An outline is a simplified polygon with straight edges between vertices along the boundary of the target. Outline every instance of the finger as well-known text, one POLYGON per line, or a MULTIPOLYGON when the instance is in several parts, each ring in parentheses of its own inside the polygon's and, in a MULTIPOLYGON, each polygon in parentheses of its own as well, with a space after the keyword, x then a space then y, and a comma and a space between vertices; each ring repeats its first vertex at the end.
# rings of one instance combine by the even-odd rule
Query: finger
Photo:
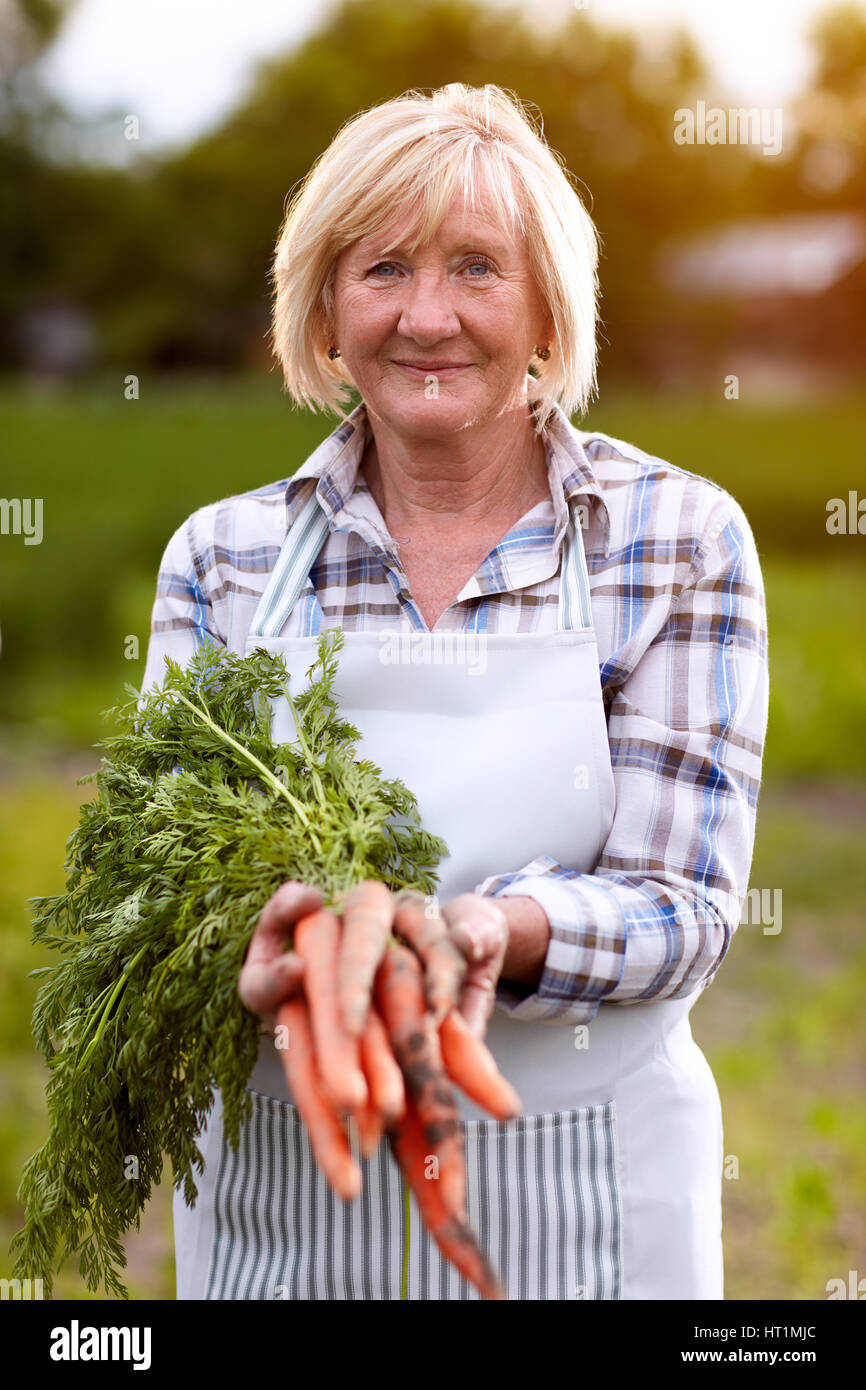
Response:
POLYGON ((280 886, 264 906, 249 945, 245 963, 252 964, 271 961, 282 953, 286 941, 291 935, 291 929, 299 917, 314 911, 323 904, 324 898, 320 889, 294 881, 287 881, 280 886))
POLYGON ((446 920, 437 913, 431 916, 427 911, 427 900, 420 894, 410 891, 397 894, 394 927, 422 960, 425 973, 425 990, 428 1004, 437 1028, 450 1009, 457 1007, 467 967, 466 955, 451 938, 446 920))
POLYGON ((277 1005, 299 993, 302 987, 304 968, 302 959, 293 952, 285 952, 268 961, 248 962, 242 967, 237 986, 238 993, 245 1007, 252 1012, 263 1015, 275 1009, 277 1005))
POLYGON ((358 1138, 359 1149, 362 1156, 366 1158, 371 1156, 377 1148, 385 1131, 385 1118, 373 1105, 369 1104, 360 1109, 354 1117, 358 1138))
POLYGON ((367 880, 354 886, 346 895, 343 905, 342 930, 338 961, 337 987, 341 1014, 345 1027, 355 1037, 361 1037, 368 1013, 374 978, 387 947, 393 921, 394 901, 387 886, 375 880, 367 880))
POLYGON ((368 1102, 368 1088, 361 1068, 359 1040, 351 1036, 345 1028, 339 1010, 337 988, 337 974, 340 937, 340 920, 332 911, 320 910, 299 919, 295 929, 295 947, 304 964, 304 982, 316 1051, 318 1069, 325 1087, 338 1109, 355 1112, 368 1102))
POLYGON ((507 940, 507 924, 505 916, 501 909, 480 901, 477 906, 460 901, 442 908, 451 938, 464 954, 467 960, 475 963, 495 955, 500 949, 504 951, 507 940))
POLYGON ((303 1001, 293 1000, 281 1005, 277 1021, 288 1030, 288 1047, 280 1050, 286 1076, 293 1097, 306 1128, 315 1159, 332 1188, 345 1202, 354 1199, 361 1190, 362 1176, 353 1156, 341 1121, 323 1091, 315 1065, 313 1038, 307 1006, 303 1001))
POLYGON ((473 1034, 482 1039, 496 1002, 496 983, 502 970, 508 943, 507 919, 502 909, 488 899, 464 893, 443 908, 452 938, 470 961, 464 981, 458 1008, 473 1034))
POLYGON ((495 1008, 496 998, 496 983, 485 970, 484 976, 473 977, 471 968, 462 991, 458 1011, 463 1017, 471 1031, 476 1037, 484 1039, 488 1022, 495 1008))

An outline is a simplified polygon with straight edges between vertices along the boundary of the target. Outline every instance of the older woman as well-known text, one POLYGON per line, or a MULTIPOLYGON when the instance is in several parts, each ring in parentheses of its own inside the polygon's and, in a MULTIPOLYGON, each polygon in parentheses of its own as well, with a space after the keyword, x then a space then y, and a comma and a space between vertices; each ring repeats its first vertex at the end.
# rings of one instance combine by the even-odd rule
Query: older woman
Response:
MULTIPOLYGON (((492 1121, 463 1097, 470 1221, 513 1298, 722 1298, 721 1196, 722 1134, 718 1089, 689 1028, 689 1010, 726 955, 747 885, 768 698, 763 591, 753 537, 738 505, 714 484, 615 439, 571 426, 594 392, 597 252, 594 229, 567 175, 517 103, 498 88, 451 85, 429 96, 414 92, 361 114, 342 129, 293 197, 276 251, 274 340, 288 390, 300 405, 338 409, 353 385, 362 400, 290 478, 200 509, 169 541, 159 579, 145 685, 160 677, 166 654, 184 663, 201 640, 282 653, 293 674, 310 667, 319 630, 340 625, 346 634, 338 682, 341 707, 362 732, 364 753, 415 791, 424 823, 450 846, 440 874, 440 916, 469 963, 461 1007, 521 1096, 525 1113, 511 1122, 492 1121)), ((267 1029, 251 1085, 255 1109, 238 1154, 224 1144, 218 1107, 203 1136, 205 1168, 195 1209, 175 1198, 179 1298, 399 1298, 404 1229, 400 1177, 384 1143, 365 1163, 358 1200, 339 1204, 318 1171, 267 1029)), ((281 949, 296 919, 322 900, 314 886, 287 883, 267 905, 240 983, 243 998, 271 1024, 277 1003, 299 988, 297 962, 281 949)), ((409 1298, 474 1297, 416 1221, 409 1232, 409 1298)), ((274 707, 275 732, 292 733, 285 702, 274 707)))

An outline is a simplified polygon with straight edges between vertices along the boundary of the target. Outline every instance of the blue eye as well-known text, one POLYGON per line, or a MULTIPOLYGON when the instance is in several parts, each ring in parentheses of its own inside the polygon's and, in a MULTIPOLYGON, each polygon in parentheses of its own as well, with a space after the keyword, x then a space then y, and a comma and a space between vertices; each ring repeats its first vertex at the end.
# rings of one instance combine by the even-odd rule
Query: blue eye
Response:
MULTIPOLYGON (((386 272, 395 272, 401 268, 396 263, 390 262, 378 262, 369 269, 367 274, 380 276, 384 278, 396 278, 386 272)), ((482 258, 477 258, 466 264, 465 269, 472 270, 477 267, 481 268, 485 275, 494 272, 494 265, 482 258)), ((483 278, 473 274, 468 278, 483 278)))

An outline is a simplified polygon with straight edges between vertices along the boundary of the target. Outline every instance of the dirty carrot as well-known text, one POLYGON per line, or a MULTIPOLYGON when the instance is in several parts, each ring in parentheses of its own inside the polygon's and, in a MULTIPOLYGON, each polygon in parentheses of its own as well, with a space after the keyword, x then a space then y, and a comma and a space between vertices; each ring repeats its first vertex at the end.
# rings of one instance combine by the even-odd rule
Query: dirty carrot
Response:
POLYGON ((439 1028, 439 1038, 445 1069, 450 1077, 470 1099, 500 1120, 508 1120, 521 1113, 521 1101, 515 1090, 499 1071, 494 1058, 483 1041, 473 1034, 462 1015, 455 1009, 446 1015, 439 1028))
POLYGON ((294 999, 281 1004, 277 1014, 278 1023, 287 1029, 288 1046, 280 1051, 287 1080, 295 1103, 305 1124, 315 1159, 332 1188, 345 1202, 354 1199, 361 1190, 362 1175, 353 1157, 340 1119, 324 1094, 315 1066, 312 1029, 305 1001, 294 999))
POLYGON ((320 910, 302 917, 297 923, 294 932, 294 949, 304 962, 304 978, 319 1072, 327 1093, 338 1110, 356 1112, 368 1102, 368 1090, 360 1064, 359 1040, 350 1036, 343 1025, 338 1006, 336 976, 341 926, 335 912, 320 910))
POLYGON ((426 1008, 420 962, 410 949, 395 944, 388 950, 376 977, 376 1001, 388 1030, 393 1050, 402 1070, 408 1095, 413 1100, 423 1126, 428 1155, 437 1159, 439 1185, 450 1211, 464 1211, 466 1196, 466 1172, 455 1092, 445 1072, 435 1026, 426 1008))
POLYGON ((505 1299, 504 1290, 468 1223, 450 1207, 440 1182, 431 1179, 427 1174, 428 1144, 425 1128, 415 1103, 410 1099, 404 1116, 389 1134, 392 1151, 406 1178, 425 1224, 444 1257, 489 1300, 505 1299))
POLYGON ((354 885, 343 898, 342 936, 338 960, 337 991, 344 1026, 352 1036, 360 1037, 363 1031, 371 996, 374 977, 386 949, 392 925, 393 903, 391 892, 385 884, 375 880, 366 880, 354 885))
POLYGON ((408 889, 399 895, 395 915, 395 929, 424 963, 427 1000, 437 1027, 451 1008, 456 1008, 467 969, 467 959, 450 937, 445 923, 438 913, 430 914, 427 907, 429 900, 417 892, 408 889))

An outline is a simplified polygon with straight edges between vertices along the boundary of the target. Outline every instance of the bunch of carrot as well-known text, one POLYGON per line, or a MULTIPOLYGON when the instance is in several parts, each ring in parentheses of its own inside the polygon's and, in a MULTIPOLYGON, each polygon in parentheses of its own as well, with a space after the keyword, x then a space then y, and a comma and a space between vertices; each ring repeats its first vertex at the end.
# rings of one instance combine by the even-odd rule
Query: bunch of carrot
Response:
POLYGON ((276 1021, 288 1029, 288 1046, 281 1051, 290 1088, 306 1126, 314 1156, 332 1189, 346 1202, 358 1196, 363 1179, 348 1142, 347 1119, 354 1121, 361 1154, 369 1157, 387 1131, 392 1151, 417 1202, 421 1216, 442 1253, 488 1299, 505 1297, 500 1284, 468 1224, 466 1208, 466 1169, 454 1084, 497 1119, 506 1120, 520 1113, 520 1099, 499 1071, 485 1043, 472 1033, 456 1008, 467 963, 438 916, 428 917, 421 895, 406 893, 395 899, 383 884, 368 880, 351 888, 342 901, 342 922, 335 912, 323 909, 304 916, 294 927, 294 949, 304 963, 304 994, 281 1005, 276 1021))

